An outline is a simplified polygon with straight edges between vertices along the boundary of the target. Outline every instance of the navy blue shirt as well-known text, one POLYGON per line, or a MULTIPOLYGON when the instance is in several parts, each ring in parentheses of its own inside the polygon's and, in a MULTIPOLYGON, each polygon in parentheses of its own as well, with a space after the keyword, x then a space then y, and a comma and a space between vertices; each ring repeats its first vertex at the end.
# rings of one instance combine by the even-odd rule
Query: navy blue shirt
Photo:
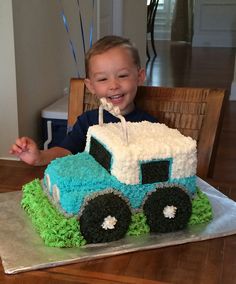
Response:
MULTIPOLYGON (((86 136, 88 129, 90 126, 98 124, 98 109, 88 111, 84 113, 78 117, 76 122, 72 129, 60 144, 59 146, 68 150, 73 154, 77 154, 79 152, 83 152, 85 148, 86 142, 86 136)), ((136 108, 130 113, 124 116, 126 121, 135 122, 148 121, 153 122, 157 122, 156 118, 155 118, 148 114, 136 108)), ((103 115, 104 124, 111 122, 113 123, 121 121, 119 119, 108 112, 104 110, 103 115)))

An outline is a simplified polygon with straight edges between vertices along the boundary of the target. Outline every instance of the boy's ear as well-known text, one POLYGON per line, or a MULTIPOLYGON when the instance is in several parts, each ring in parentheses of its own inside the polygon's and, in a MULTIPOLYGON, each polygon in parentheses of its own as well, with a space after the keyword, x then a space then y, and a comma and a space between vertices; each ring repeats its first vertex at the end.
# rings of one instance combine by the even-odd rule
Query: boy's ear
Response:
POLYGON ((144 81, 145 81, 146 77, 145 69, 144 68, 140 68, 138 72, 138 85, 140 85, 138 86, 143 85, 144 81))
POLYGON ((93 85, 90 79, 86 78, 85 77, 84 82, 85 84, 90 93, 95 94, 95 89, 94 91, 93 85))

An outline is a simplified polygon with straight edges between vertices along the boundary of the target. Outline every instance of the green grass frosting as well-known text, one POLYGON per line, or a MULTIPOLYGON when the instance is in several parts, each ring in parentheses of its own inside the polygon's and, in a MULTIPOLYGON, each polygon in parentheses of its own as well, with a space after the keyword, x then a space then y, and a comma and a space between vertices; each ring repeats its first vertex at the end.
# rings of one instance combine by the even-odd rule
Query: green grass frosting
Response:
POLYGON ((78 220, 74 217, 70 218, 66 218, 63 214, 59 213, 52 205, 43 191, 41 185, 40 180, 36 179, 31 182, 23 186, 23 197, 21 203, 23 209, 27 212, 30 217, 32 221, 33 225, 39 233, 41 237, 44 241, 45 245, 52 247, 79 247, 87 244, 80 232, 78 220))
POLYGON ((209 222, 213 217, 212 207, 210 202, 206 194, 202 192, 199 188, 197 188, 196 195, 194 199, 192 201, 192 214, 188 223, 190 225, 194 225, 209 222))
MULTIPOLYGON (((23 186, 23 195, 21 205, 30 217, 34 226, 43 240, 46 246, 53 247, 80 247, 85 245, 86 241, 83 237, 80 231, 80 226, 77 218, 73 217, 67 218, 61 213, 51 204, 43 190, 39 179, 36 179, 31 182, 23 186)), ((188 225, 194 225, 209 222, 213 217, 212 208, 207 196, 199 189, 197 189, 196 195, 192 202, 192 213, 188 225)), ((146 221, 146 217, 143 212, 133 213, 127 235, 132 236, 139 236, 150 232, 150 229, 146 221)))

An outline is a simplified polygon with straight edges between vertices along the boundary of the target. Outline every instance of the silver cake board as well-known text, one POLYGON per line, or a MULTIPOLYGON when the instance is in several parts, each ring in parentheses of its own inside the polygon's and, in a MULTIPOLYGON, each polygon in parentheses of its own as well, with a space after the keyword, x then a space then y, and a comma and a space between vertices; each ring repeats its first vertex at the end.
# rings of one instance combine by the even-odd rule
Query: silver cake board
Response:
POLYGON ((22 195, 22 191, 5 193, 0 193, 0 253, 5 274, 15 274, 21 272, 52 267, 89 260, 111 256, 142 250, 151 249, 205 240, 235 234, 236 232, 236 203, 199 178, 197 178, 197 183, 201 190, 207 194, 212 204, 214 217, 213 221, 207 224, 191 226, 185 230, 173 233, 163 234, 148 234, 138 237, 127 237, 121 240, 115 242, 103 244, 89 245, 79 248, 54 248, 46 247, 30 222, 29 218, 20 206, 20 202, 22 195))

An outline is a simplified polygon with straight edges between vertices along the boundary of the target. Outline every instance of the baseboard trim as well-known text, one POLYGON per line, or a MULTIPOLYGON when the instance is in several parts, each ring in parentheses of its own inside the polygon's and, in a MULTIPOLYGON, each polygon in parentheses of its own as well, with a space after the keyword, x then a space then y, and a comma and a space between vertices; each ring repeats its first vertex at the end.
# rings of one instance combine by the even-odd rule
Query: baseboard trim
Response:
POLYGON ((230 95, 229 100, 232 101, 236 101, 236 81, 235 81, 233 82, 232 82, 230 95))

